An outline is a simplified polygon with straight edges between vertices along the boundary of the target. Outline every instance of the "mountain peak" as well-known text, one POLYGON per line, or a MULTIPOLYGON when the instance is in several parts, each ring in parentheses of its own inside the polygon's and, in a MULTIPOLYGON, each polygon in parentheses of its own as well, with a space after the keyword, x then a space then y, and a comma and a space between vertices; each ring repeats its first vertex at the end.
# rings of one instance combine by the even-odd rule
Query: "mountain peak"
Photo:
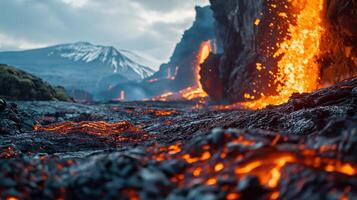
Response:
POLYGON ((153 70, 150 68, 137 63, 122 53, 112 46, 108 46, 94 45, 88 42, 77 42, 73 43, 55 46, 51 51, 50 55, 57 55, 63 58, 76 62, 88 63, 106 66, 108 66, 112 69, 114 73, 120 73, 127 74, 128 70, 131 71, 133 76, 128 78, 133 79, 142 79, 147 77, 153 74, 153 70))
POLYGON ((85 41, 79 41, 71 44, 84 45, 94 45, 92 43, 85 41))

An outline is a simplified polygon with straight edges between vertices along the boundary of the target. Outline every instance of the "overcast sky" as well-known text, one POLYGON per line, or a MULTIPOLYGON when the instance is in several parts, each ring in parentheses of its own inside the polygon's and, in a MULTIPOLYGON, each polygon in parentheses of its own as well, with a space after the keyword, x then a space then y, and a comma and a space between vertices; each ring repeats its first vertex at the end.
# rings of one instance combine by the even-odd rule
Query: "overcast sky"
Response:
POLYGON ((208 0, 0 0, 0 51, 28 49, 62 43, 67 43, 79 41, 87 41, 96 44, 109 45, 114 46, 119 49, 125 49, 139 51, 155 57, 161 61, 166 61, 171 54, 175 45, 179 40, 184 30, 191 26, 195 16, 194 5, 208 5, 208 0))

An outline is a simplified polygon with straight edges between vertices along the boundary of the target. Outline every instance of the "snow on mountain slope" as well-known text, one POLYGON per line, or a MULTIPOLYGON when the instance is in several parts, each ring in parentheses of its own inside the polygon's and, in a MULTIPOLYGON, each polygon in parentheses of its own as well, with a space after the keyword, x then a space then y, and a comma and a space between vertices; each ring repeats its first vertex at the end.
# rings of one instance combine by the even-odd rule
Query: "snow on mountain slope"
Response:
MULTIPOLYGON (((55 46, 53 51, 50 52, 50 55, 56 54, 56 53, 62 57, 76 62, 80 61, 85 63, 98 62, 110 67, 113 69, 113 73, 124 73, 129 70, 133 71, 137 74, 139 79, 143 79, 153 74, 154 71, 150 68, 142 65, 125 55, 131 52, 125 50, 125 53, 119 51, 113 47, 105 46, 93 45, 87 42, 76 42, 78 43, 67 44, 55 46)), ((140 59, 140 56, 135 57, 140 59)))
POLYGON ((158 70, 160 66, 163 62, 155 58, 148 55, 143 52, 135 51, 130 51, 122 49, 118 50, 127 57, 132 60, 136 60, 134 61, 142 65, 147 66, 156 71, 158 70))

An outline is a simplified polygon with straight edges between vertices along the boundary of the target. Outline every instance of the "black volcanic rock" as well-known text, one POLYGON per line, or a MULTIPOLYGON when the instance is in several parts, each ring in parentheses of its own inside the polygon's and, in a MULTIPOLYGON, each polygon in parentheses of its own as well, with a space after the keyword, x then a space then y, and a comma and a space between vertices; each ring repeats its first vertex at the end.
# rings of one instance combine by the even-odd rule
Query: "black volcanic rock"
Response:
POLYGON ((7 104, 6 101, 0 98, 0 111, 3 111, 6 107, 7 104))
POLYGON ((17 104, 13 103, 8 103, 3 99, 0 98, 0 135, 12 135, 17 134, 21 132, 32 130, 32 128, 35 124, 35 120, 27 113, 22 111, 18 111, 17 104))
POLYGON ((217 54, 212 54, 212 52, 203 64, 201 64, 201 68, 200 72, 201 80, 200 79, 203 88, 207 93, 210 97, 210 99, 214 102, 219 102, 223 100, 223 89, 222 87, 223 85, 221 81, 220 76, 219 66, 221 55, 217 54))
POLYGON ((60 87, 53 87, 46 83, 40 79, 30 74, 12 67, 5 65, 0 64, 0 97, 10 100, 50 100, 67 101, 71 101, 70 97, 67 94, 64 88, 60 87))
POLYGON ((325 31, 322 39, 321 48, 321 56, 320 60, 321 64, 321 84, 326 85, 333 84, 347 78, 357 76, 357 4, 356 0, 326 0, 325 9, 323 13, 325 31))

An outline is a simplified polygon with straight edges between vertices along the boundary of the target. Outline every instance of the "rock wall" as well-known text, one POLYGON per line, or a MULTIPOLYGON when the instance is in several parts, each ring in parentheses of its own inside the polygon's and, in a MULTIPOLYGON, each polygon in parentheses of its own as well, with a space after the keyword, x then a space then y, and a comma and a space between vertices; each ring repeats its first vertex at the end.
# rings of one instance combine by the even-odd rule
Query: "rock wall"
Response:
POLYGON ((321 56, 320 60, 322 64, 321 67, 321 86, 331 85, 344 79, 357 76, 357 0, 325 0, 325 9, 323 15, 324 17, 325 33, 322 39, 321 48, 321 56))

